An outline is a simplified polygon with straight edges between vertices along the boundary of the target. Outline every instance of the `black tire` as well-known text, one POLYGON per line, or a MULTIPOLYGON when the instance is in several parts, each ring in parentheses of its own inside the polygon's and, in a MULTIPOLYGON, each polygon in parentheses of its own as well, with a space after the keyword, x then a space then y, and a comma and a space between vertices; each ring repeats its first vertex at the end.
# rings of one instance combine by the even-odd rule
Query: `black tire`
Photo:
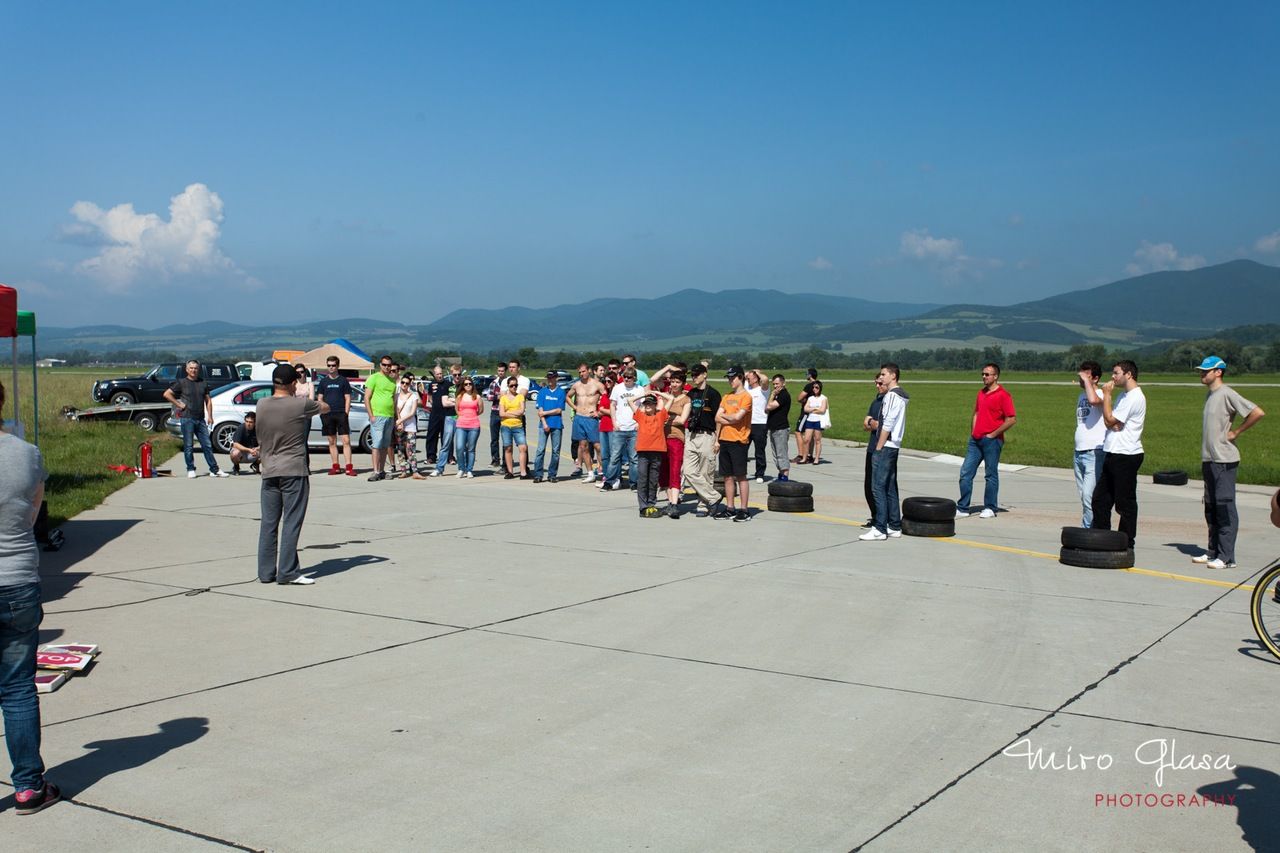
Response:
POLYGON ((909 497, 902 502, 902 516, 920 522, 954 522, 957 510, 955 501, 950 499, 937 497, 909 497))
POLYGON ((1189 478, 1187 472, 1179 470, 1167 470, 1155 472, 1152 478, 1153 483, 1159 485, 1182 486, 1187 485, 1189 478))
POLYGON ((768 495, 784 497, 808 497, 813 495, 813 487, 811 483, 794 481, 787 481, 781 482, 773 481, 768 484, 768 495))
POLYGON ((372 450, 371 439, 371 428, 366 426, 360 434, 358 442, 359 449, 366 453, 371 454, 372 450))
POLYGON ((240 424, 230 421, 216 424, 210 432, 210 437, 214 452, 229 454, 237 430, 240 424))
POLYGON ((902 518, 902 533, 907 536, 928 537, 950 537, 955 535, 954 511, 953 517, 945 522, 938 522, 920 521, 906 517, 902 518))
POLYGON ((159 414, 153 411, 144 411, 136 413, 133 419, 134 423, 140 428, 146 431, 154 431, 160 429, 161 421, 159 414))
POLYGON ((795 513, 814 512, 814 505, 812 496, 778 496, 770 495, 767 500, 767 510, 774 512, 790 512, 795 513))
POLYGON ((134 395, 127 391, 118 391, 112 393, 109 398, 110 405, 133 405, 135 401, 134 395))
POLYGON ((1103 569, 1120 569, 1131 568, 1134 563, 1134 553, 1130 548, 1123 551, 1101 551, 1064 547, 1060 551, 1060 563, 1079 567, 1103 569))
POLYGON ((1280 566, 1276 566, 1264 573, 1257 583, 1251 595, 1250 614, 1255 631, 1263 645, 1272 655, 1280 659, 1280 592, 1275 589, 1280 578, 1280 566))
POLYGON ((1119 531, 1094 529, 1074 527, 1063 527, 1061 535, 1061 545, 1072 549, 1115 552, 1128 550, 1129 546, 1127 534, 1119 531))

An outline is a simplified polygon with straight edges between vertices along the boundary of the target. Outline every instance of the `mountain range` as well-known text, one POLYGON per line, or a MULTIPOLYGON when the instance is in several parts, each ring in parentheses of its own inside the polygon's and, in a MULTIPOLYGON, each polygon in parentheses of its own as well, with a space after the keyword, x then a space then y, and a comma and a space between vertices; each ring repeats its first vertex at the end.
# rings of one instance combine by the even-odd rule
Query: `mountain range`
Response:
POLYGON ((606 298, 545 308, 460 309, 424 326, 361 318, 251 327, 217 320, 147 330, 117 325, 40 329, 43 351, 169 350, 179 352, 250 352, 285 347, 309 347, 343 336, 368 349, 458 349, 476 351, 531 346, 543 349, 713 349, 784 350, 818 346, 849 351, 907 346, 917 349, 998 344, 1007 348, 1060 349, 1085 342, 1133 348, 1204 335, 1220 328, 1280 324, 1280 269, 1244 259, 1193 270, 1157 272, 1012 305, 893 303, 844 296, 762 290, 729 290, 712 293, 691 288, 656 298, 606 298))

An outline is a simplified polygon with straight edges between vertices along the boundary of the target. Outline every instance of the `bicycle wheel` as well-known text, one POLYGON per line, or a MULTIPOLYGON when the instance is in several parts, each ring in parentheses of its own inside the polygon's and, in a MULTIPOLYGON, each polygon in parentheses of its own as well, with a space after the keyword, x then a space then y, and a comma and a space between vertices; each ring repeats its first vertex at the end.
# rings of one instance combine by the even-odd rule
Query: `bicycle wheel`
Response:
POLYGON ((1275 587, 1280 580, 1280 564, 1264 573, 1257 583, 1252 594, 1250 610, 1253 626, 1262 644, 1276 657, 1280 659, 1280 600, 1276 600, 1280 593, 1275 587))

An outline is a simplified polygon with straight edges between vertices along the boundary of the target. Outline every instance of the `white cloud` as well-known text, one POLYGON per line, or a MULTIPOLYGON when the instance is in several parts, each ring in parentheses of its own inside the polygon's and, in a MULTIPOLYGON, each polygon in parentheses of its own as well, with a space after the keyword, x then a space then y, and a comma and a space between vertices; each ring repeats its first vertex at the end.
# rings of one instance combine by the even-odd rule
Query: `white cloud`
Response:
POLYGON ((1153 244, 1144 240, 1139 248, 1134 254, 1135 261, 1126 265, 1125 270, 1129 275, 1139 275, 1152 272, 1171 270, 1190 270, 1204 266, 1206 262, 1203 256, 1195 255, 1187 256, 1181 255, 1171 243, 1153 244))
POLYGON ((138 214, 131 203, 120 204, 105 211, 89 201, 77 201, 69 211, 79 221, 63 227, 62 233, 69 242, 104 246, 97 254, 79 263, 76 270, 103 283, 109 291, 120 293, 129 291, 141 280, 168 280, 190 276, 217 276, 246 287, 258 287, 260 283, 245 273, 219 249, 220 224, 223 220, 223 202, 217 194, 201 183, 193 183, 170 200, 168 221, 153 213, 138 214))
POLYGON ((1280 252, 1280 229, 1270 234, 1257 239, 1254 247, 1257 252, 1270 253, 1280 252))
POLYGON ((900 238, 900 255, 906 259, 930 265, 941 274, 944 279, 953 282, 964 278, 981 280, 987 271, 1004 267, 1004 261, 998 258, 980 258, 965 254, 962 239, 951 237, 933 237, 926 228, 903 232, 900 238))
POLYGON ((834 264, 824 257, 819 256, 807 262, 807 266, 815 270, 822 271, 828 271, 834 269, 834 264))

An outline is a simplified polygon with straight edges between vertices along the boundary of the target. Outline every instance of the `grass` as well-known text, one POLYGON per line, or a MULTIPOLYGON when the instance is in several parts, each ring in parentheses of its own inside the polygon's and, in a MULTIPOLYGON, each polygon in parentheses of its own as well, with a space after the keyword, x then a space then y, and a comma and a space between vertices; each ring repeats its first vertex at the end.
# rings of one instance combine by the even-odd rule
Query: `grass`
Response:
MULTIPOLYGON (((72 422, 63 417, 61 408, 68 405, 83 409, 95 405, 89 392, 92 380, 108 374, 57 368, 39 371, 40 444, 48 477, 46 492, 51 526, 56 526, 83 511, 97 506, 111 493, 135 480, 134 475, 115 472, 106 467, 112 464, 135 465, 139 444, 146 439, 156 445, 156 458, 164 459, 181 447, 181 443, 164 433, 145 433, 130 422, 72 422)), ((22 417, 27 429, 27 439, 32 440, 33 404, 30 367, 19 369, 22 417)), ((7 395, 5 415, 12 419, 11 373, 6 370, 2 375, 7 395)))
MULTIPOLYGON (((1066 468, 1071 466, 1075 423, 1074 408, 1079 389, 1073 386, 1021 384, 1007 374, 1005 386, 1013 396, 1019 421, 1008 433, 1002 462, 1066 468)), ((1199 477, 1204 388, 1197 383, 1174 387, 1156 385, 1157 376, 1144 389, 1148 406, 1143 438, 1145 457, 1141 472, 1147 475, 1158 470, 1181 469, 1199 477)), ((980 382, 967 374, 935 374, 934 379, 972 380, 962 384, 931 384, 915 375, 904 375, 903 388, 910 396, 904 446, 914 449, 964 455, 971 424, 973 404, 980 382)), ((1243 456, 1238 474, 1240 483, 1272 485, 1280 483, 1280 387, 1246 388, 1244 382, 1238 384, 1243 394, 1270 414, 1238 441, 1243 456)), ((830 383, 823 388, 829 399, 833 426, 826 434, 837 439, 866 440, 860 423, 874 394, 874 386, 867 380, 862 383, 830 383)), ((788 381, 794 396, 803 382, 788 381)))

